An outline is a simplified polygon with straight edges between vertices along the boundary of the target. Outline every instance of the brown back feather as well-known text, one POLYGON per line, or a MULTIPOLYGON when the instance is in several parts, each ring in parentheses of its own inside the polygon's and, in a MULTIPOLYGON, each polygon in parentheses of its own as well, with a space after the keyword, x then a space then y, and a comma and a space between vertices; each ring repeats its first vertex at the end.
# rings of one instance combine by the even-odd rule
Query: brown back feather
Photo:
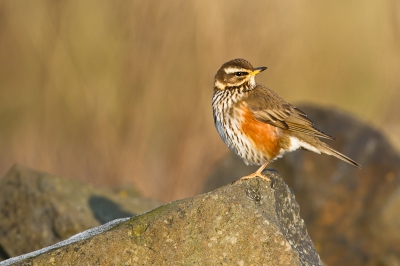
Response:
POLYGON ((292 105, 286 102, 273 91, 266 87, 258 84, 250 93, 246 101, 248 107, 252 112, 255 118, 259 121, 270 124, 283 129, 316 137, 331 139, 335 139, 315 128, 313 122, 309 119, 308 119, 306 114, 292 105))

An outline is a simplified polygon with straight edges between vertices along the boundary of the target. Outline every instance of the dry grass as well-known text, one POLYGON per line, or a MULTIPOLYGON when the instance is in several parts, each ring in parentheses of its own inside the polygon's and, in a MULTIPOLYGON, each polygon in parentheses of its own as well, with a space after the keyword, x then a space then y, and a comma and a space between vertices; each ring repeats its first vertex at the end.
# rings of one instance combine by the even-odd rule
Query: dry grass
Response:
POLYGON ((68 177, 83 179, 98 185, 108 186, 133 183, 148 196, 168 200, 194 195, 212 167, 228 150, 219 138, 213 125, 211 103, 213 75, 223 62, 238 57, 246 58, 256 66, 265 65, 270 69, 259 76, 258 81, 271 87, 287 100, 293 102, 311 102, 343 108, 363 120, 383 129, 399 147, 400 119, 400 106, 397 102, 400 95, 400 5, 396 0, 374 1, 188 1, 107 1, 97 0, 77 1, 26 1, 4 0, 0 2, 0 149, 0 174, 4 174, 15 162, 35 168, 68 177))

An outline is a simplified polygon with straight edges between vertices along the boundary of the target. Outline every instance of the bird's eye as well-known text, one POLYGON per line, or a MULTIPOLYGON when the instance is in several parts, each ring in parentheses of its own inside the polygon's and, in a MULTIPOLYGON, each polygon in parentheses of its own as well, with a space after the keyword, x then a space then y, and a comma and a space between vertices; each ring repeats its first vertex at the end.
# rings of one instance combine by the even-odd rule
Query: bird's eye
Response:
POLYGON ((235 74, 234 72, 235 76, 239 77, 244 76, 248 74, 247 72, 235 72, 235 74))

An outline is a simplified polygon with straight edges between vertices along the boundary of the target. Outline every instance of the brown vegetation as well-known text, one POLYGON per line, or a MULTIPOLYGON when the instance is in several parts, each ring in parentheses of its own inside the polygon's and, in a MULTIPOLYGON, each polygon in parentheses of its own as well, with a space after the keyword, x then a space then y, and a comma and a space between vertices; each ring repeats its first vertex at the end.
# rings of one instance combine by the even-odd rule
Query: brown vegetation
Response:
POLYGON ((195 194, 215 162, 228 152, 214 128, 211 110, 212 81, 215 73, 222 63, 238 56, 247 59, 256 66, 267 65, 269 69, 258 77, 259 82, 269 86, 290 102, 311 102, 329 106, 337 106, 382 129, 399 146, 400 120, 398 120, 400 89, 400 5, 396 0, 374 1, 251 1, 93 1, 24 1, 2 0, 0 4, 0 172, 2 176, 15 162, 55 174, 87 180, 98 185, 108 186, 133 183, 147 195, 164 200, 170 200, 195 194))

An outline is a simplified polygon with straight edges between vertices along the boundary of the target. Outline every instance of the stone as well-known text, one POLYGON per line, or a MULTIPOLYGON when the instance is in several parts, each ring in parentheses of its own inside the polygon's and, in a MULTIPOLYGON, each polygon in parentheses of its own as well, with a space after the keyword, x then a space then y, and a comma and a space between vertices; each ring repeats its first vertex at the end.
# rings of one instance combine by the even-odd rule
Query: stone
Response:
POLYGON ((15 165, 0 181, 0 256, 5 259, 33 251, 51 245, 83 231, 121 217, 131 217, 152 209, 161 204, 156 201, 137 196, 131 197, 122 192, 116 193, 101 190, 74 180, 62 178, 49 174, 36 171, 20 165, 15 165))
POLYGON ((47 248, 2 262, 0 266, 11 265, 286 265, 323 265, 306 230, 305 225, 299 214, 299 207, 291 191, 278 174, 266 171, 266 175, 274 182, 271 189, 271 183, 259 178, 248 180, 223 187, 211 192, 166 204, 150 212, 128 219, 120 219, 77 235, 68 240, 47 248))
MULTIPOLYGON (((400 156, 382 133, 370 126, 338 110, 308 106, 299 106, 315 124, 322 131, 336 138, 336 141, 326 141, 332 147, 363 165, 361 171, 331 156, 321 155, 306 151, 297 151, 287 154, 282 158, 275 161, 268 166, 277 170, 293 190, 301 207, 301 216, 305 221, 309 233, 323 261, 330 266, 341 265, 400 265, 400 203, 400 156)), ((254 169, 248 169, 241 160, 232 154, 226 158, 210 177, 205 186, 205 191, 213 189, 221 184, 221 180, 216 181, 215 172, 223 177, 226 184, 235 180, 228 178, 238 171, 249 173, 254 169)))

